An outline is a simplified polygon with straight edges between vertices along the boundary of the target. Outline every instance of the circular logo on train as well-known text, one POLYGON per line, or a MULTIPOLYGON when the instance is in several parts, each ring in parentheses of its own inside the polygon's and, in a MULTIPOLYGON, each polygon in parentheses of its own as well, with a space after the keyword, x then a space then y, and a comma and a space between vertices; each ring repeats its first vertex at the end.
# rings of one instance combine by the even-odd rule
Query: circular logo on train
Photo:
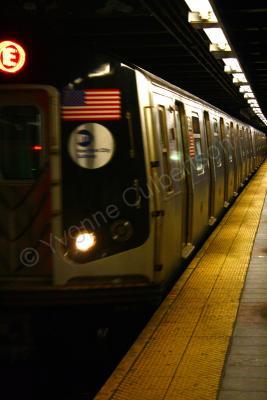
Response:
POLYGON ((115 145, 112 133, 104 126, 96 123, 89 123, 78 126, 75 130, 72 131, 69 139, 68 148, 70 156, 74 162, 82 168, 91 169, 97 169, 102 167, 109 163, 113 156, 115 148, 115 145))

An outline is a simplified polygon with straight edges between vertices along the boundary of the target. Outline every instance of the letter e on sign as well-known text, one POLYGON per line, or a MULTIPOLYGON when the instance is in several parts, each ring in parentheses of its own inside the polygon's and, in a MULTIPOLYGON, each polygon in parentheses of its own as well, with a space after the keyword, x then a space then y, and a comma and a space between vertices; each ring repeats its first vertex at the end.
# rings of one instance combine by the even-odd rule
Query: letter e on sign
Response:
POLYGON ((0 71, 2 71, 8 73, 15 73, 22 69, 25 63, 26 57, 25 51, 24 50, 21 45, 15 42, 6 40, 8 41, 4 41, 0 42, 0 71))

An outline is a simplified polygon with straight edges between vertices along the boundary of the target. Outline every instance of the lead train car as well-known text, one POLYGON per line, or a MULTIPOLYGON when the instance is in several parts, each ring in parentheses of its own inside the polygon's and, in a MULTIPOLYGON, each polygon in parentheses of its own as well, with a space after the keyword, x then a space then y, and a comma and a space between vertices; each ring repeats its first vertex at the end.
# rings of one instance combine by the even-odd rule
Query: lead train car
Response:
POLYGON ((159 292, 179 268, 183 259, 187 258, 264 159, 266 152, 266 139, 263 133, 233 118, 209 104, 145 71, 119 63, 107 63, 69 84, 60 93, 55 87, 35 84, 2 84, 0 89, 0 182, 1 186, 0 205, 0 252, 1 294, 12 303, 21 296, 38 301, 38 296, 45 302, 57 295, 62 300, 83 302, 104 292, 111 299, 113 294, 123 293, 134 301, 137 296, 159 292))

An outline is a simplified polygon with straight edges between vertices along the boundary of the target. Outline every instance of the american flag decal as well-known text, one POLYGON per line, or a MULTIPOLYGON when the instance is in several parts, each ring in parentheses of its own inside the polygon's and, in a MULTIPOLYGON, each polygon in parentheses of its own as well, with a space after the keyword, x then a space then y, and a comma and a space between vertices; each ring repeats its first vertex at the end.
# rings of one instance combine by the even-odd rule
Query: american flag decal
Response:
POLYGON ((68 89, 63 92, 62 105, 62 118, 67 121, 82 120, 117 120, 121 118, 121 91, 118 89, 97 89, 75 90, 68 89))
POLYGON ((195 150, 194 135, 192 132, 189 132, 189 154, 191 158, 194 158, 195 156, 195 150))

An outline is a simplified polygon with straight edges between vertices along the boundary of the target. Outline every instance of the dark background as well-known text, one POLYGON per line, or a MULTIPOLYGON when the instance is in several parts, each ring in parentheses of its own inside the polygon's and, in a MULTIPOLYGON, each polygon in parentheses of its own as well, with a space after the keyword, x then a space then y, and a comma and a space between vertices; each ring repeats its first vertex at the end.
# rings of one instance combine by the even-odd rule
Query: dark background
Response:
MULTIPOLYGON (((188 8, 184 0, 97 0, 68 2, 61 0, 38 0, 34 1, 8 1, 1 11, 1 24, 0 39, 15 39, 25 44, 28 52, 28 64, 26 69, 14 78, 37 83, 43 82, 60 86, 85 73, 96 53, 103 52, 117 56, 124 61, 138 65, 171 82, 193 93, 235 116, 259 128, 263 128, 261 121, 252 113, 246 101, 232 82, 232 78, 223 72, 223 61, 217 61, 209 51, 209 40, 203 32, 195 30, 187 21, 188 8)), ((219 17, 225 26, 229 39, 235 50, 263 112, 267 116, 267 102, 265 94, 267 82, 267 9, 265 0, 253 0, 248 7, 245 2, 238 0, 214 0, 213 3, 219 17)))

